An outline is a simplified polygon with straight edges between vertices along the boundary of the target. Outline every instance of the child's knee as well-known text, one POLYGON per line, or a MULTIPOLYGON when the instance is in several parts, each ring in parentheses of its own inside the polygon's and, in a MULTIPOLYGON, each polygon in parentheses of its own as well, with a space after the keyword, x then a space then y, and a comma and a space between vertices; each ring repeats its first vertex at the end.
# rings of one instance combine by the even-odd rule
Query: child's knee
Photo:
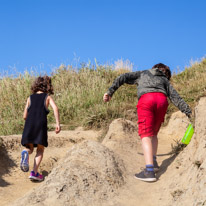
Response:
POLYGON ((34 149, 33 145, 29 144, 27 145, 26 146, 26 150, 30 153, 28 154, 32 154, 34 149))
POLYGON ((37 148, 37 153, 42 154, 44 153, 44 146, 40 145, 42 146, 38 145, 37 148))

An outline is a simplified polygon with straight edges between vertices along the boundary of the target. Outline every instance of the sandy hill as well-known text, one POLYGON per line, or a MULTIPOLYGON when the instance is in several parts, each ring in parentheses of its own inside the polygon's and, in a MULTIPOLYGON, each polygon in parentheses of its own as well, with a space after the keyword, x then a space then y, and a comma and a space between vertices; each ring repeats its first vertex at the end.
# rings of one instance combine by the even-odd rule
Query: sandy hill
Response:
POLYGON ((158 161, 160 165, 160 171, 157 173, 158 181, 154 183, 147 183, 137 180, 133 177, 134 173, 139 172, 141 167, 144 167, 144 163, 140 140, 137 134, 137 128, 136 123, 123 119, 117 119, 112 122, 106 135, 102 142, 97 141, 103 133, 92 131, 84 131, 80 129, 73 131, 65 131, 56 136, 49 132, 50 146, 46 149, 44 158, 40 169, 46 177, 44 182, 36 184, 28 180, 28 173, 22 173, 19 169, 20 153, 21 149, 19 146, 20 136, 3 137, 3 147, 1 147, 0 178, 0 193, 1 205, 14 205, 19 206, 28 204, 40 206, 54 205, 83 206, 89 205, 116 206, 157 206, 184 205, 193 206, 206 205, 206 126, 206 112, 205 108, 206 102, 206 98, 202 98, 196 107, 195 112, 195 133, 189 145, 178 155, 170 155, 171 144, 175 145, 175 140, 181 139, 189 122, 185 115, 179 112, 173 114, 167 126, 161 129, 159 136, 159 140, 158 161))

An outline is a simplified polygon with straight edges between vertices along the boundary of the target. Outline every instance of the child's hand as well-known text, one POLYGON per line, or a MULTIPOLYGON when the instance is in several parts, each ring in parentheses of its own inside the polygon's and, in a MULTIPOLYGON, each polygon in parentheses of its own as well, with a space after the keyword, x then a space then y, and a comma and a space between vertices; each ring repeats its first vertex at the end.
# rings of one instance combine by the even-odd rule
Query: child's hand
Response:
POLYGON ((61 129, 60 125, 56 125, 56 128, 55 131, 57 135, 61 130, 61 129))
POLYGON ((111 100, 111 96, 109 96, 106 92, 103 97, 103 101, 106 102, 110 101, 111 100))
POLYGON ((188 113, 186 113, 186 115, 191 121, 191 118, 192 112, 188 113))

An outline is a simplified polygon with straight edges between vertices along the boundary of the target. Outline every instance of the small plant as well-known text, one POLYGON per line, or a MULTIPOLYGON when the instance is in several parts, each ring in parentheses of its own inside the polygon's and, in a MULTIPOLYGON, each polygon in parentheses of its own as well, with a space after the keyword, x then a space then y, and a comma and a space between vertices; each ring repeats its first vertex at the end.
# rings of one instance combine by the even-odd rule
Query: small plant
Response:
POLYGON ((178 155, 182 150, 183 152, 183 149, 187 146, 185 144, 181 143, 181 140, 174 140, 175 142, 175 144, 171 144, 171 147, 172 149, 170 154, 174 155, 178 155))
POLYGON ((183 194, 183 191, 179 189, 178 189, 173 192, 171 194, 174 199, 176 199, 183 194))
POLYGON ((127 72, 131 72, 133 69, 133 65, 128 59, 126 60, 120 59, 114 62, 114 70, 117 71, 124 73, 127 72))
POLYGON ((196 166, 198 167, 196 168, 200 168, 200 167, 202 163, 201 161, 196 160, 196 161, 192 163, 196 166))

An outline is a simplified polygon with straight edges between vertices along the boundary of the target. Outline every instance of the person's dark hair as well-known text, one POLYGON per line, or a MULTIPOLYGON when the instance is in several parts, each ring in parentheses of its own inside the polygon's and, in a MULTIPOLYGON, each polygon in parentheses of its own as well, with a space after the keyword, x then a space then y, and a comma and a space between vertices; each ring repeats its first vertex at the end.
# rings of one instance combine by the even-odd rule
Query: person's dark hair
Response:
POLYGON ((53 89, 52 83, 51 82, 51 78, 47 76, 40 76, 36 78, 31 88, 31 90, 33 94, 39 91, 50 94, 54 94, 53 89))
POLYGON ((166 65, 162 63, 157 63, 159 64, 155 64, 152 68, 153 69, 157 68, 165 74, 168 80, 170 80, 171 76, 171 72, 169 67, 166 65))

